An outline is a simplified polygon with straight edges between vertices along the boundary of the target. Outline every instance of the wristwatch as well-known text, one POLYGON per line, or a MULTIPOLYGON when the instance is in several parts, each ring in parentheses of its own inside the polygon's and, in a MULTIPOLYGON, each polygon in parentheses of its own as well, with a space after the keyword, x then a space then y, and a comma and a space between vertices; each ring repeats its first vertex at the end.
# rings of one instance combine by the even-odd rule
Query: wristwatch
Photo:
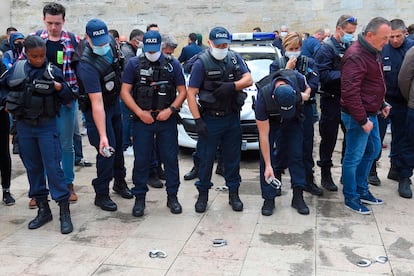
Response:
POLYGON ((169 105, 169 109, 173 112, 171 113, 175 114, 177 113, 177 109, 172 105, 170 107, 169 105))

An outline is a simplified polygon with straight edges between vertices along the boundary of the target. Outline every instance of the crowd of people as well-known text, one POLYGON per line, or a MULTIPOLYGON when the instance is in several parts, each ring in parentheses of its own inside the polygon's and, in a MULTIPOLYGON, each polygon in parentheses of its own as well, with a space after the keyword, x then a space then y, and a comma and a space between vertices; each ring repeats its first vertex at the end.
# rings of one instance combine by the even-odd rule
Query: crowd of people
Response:
MULTIPOLYGON (((100 19, 92 19, 86 24, 84 38, 63 29, 66 13, 64 5, 50 2, 43 7, 44 28, 25 36, 13 27, 7 28, 7 40, 0 46, 4 56, 1 65, 0 150, 1 176, 4 205, 12 205, 16 202, 10 191, 11 167, 9 136, 13 128, 13 153, 19 154, 26 169, 29 182, 29 207, 38 209, 37 215, 28 225, 29 229, 39 228, 53 219, 48 199, 49 195, 60 207, 61 234, 67 234, 73 231, 69 204, 78 200, 74 185, 74 166, 93 166, 82 155, 82 140, 79 122, 86 128, 89 142, 96 150, 96 176, 91 182, 95 192, 94 204, 105 211, 117 211, 117 205, 110 197, 110 187, 124 199, 135 199, 132 210, 132 216, 144 216, 147 187, 162 188, 165 184, 167 195, 166 205, 174 215, 181 213, 182 207, 177 196, 180 186, 177 135, 178 111, 185 99, 193 116, 198 137, 193 169, 184 176, 185 180, 197 179, 195 184, 198 194, 194 210, 203 214, 207 209, 214 160, 220 159, 216 172, 223 175, 229 194, 229 204, 234 211, 242 212, 244 205, 239 195, 241 141, 240 112, 247 94, 242 90, 254 84, 249 69, 242 57, 230 49, 231 35, 226 28, 218 26, 209 30, 208 45, 203 45, 201 34, 189 33, 188 42, 177 59, 172 55, 179 44, 173 36, 161 33, 157 24, 148 24, 146 31, 132 29, 128 40, 100 19), (124 154, 134 156, 131 190, 127 185, 124 154), (183 72, 191 73, 187 87, 183 72)), ((256 83, 258 90, 255 109, 260 148, 260 184, 263 201, 262 215, 269 216, 274 213, 276 197, 281 195, 282 175, 288 168, 293 192, 292 205, 300 215, 311 213, 303 197, 303 191, 318 196, 339 190, 331 174, 332 158, 340 125, 344 135, 341 160, 344 201, 346 207, 360 214, 370 214, 366 204, 383 204, 369 190, 369 184, 381 185, 376 169, 387 124, 391 124, 392 136, 389 178, 399 182, 398 192, 401 197, 412 198, 411 178, 414 165, 414 145, 410 134, 414 132, 411 120, 414 104, 411 95, 414 91, 413 76, 414 41, 410 39, 404 22, 399 19, 388 20, 381 17, 372 18, 356 37, 357 19, 349 14, 338 17, 333 35, 328 29, 318 29, 311 35, 288 31, 287 25, 275 32, 274 45, 284 54, 270 65, 269 75, 256 83), (315 183, 313 158, 314 124, 319 121, 320 144, 318 165, 321 169, 321 188, 315 183), (320 116, 315 108, 320 97, 320 116)), ((261 32, 259 26, 252 31, 261 32)))

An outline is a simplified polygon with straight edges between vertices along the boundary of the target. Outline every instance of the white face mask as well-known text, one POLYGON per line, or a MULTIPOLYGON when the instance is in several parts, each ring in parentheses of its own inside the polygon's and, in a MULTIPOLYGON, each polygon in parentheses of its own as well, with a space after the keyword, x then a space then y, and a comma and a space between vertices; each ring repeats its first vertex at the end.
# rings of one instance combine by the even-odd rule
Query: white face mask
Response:
POLYGON ((226 57, 228 52, 228 48, 221 49, 213 47, 211 47, 211 53, 213 57, 217 60, 222 60, 226 57))
POLYGON ((157 51, 157 52, 150 54, 152 53, 146 52, 145 51, 145 55, 148 60, 152 62, 153 62, 157 61, 160 57, 161 55, 161 51, 157 51))
POLYGON ((285 56, 289 58, 290 59, 298 58, 300 56, 301 52, 302 51, 285 51, 285 56))
POLYGON ((283 30, 280 34, 280 38, 281 37, 283 38, 287 36, 288 32, 284 31, 283 30))

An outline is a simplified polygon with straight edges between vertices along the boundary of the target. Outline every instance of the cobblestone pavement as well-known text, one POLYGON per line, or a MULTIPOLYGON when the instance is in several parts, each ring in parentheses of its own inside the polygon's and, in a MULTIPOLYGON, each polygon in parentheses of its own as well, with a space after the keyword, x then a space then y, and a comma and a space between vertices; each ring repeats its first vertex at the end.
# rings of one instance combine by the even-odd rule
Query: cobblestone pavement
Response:
MULTIPOLYGON (((36 210, 28 209, 27 191, 28 187, 27 176, 18 155, 13 155, 13 177, 11 189, 16 199, 16 206, 0 206, 0 275, 296 275, 414 275, 414 200, 399 198, 397 191, 398 184, 386 178, 389 167, 388 155, 390 134, 386 135, 385 142, 388 146, 382 155, 378 170, 383 185, 371 188, 372 193, 384 200, 383 206, 371 206, 372 215, 364 216, 353 213, 344 207, 342 192, 326 192, 320 199, 306 193, 305 198, 311 210, 310 216, 301 216, 290 206, 291 194, 288 174, 283 176, 284 185, 282 196, 277 198, 275 214, 269 217, 263 217, 260 212, 262 202, 258 181, 258 152, 243 154, 241 196, 245 206, 243 212, 233 212, 229 206, 227 192, 211 189, 207 213, 201 214, 195 213, 194 208, 197 193, 192 181, 185 181, 181 178, 192 166, 191 154, 188 150, 180 152, 181 187, 178 195, 183 207, 183 213, 179 215, 171 214, 166 206, 166 194, 164 189, 151 189, 147 195, 147 206, 145 216, 137 219, 130 214, 135 200, 126 200, 111 192, 112 199, 118 204, 118 212, 104 212, 93 204, 94 196, 91 181, 96 172, 94 167, 86 168, 76 167, 75 188, 79 196, 79 202, 70 206, 75 231, 68 235, 60 234, 58 206, 52 201, 53 221, 36 230, 29 230, 26 225, 36 214, 36 210), (390 259, 385 263, 373 262, 369 267, 359 268, 355 263, 361 259, 373 260, 382 254, 390 259), (167 254, 167 258, 149 258, 149 251, 154 249, 164 250, 167 254), (227 245, 220 247, 212 247, 212 240, 217 238, 227 239, 227 245)), ((340 174, 340 148, 335 151, 334 181, 339 182, 340 174)), ((95 152, 84 136, 84 153, 87 160, 94 161, 95 152)), ((126 155, 127 179, 130 186, 133 157, 126 155)), ((224 185, 223 177, 213 174, 214 186, 224 185)), ((320 169, 315 167, 315 179, 320 182, 320 169)), ((317 156, 319 141, 315 141, 315 156, 317 156)))

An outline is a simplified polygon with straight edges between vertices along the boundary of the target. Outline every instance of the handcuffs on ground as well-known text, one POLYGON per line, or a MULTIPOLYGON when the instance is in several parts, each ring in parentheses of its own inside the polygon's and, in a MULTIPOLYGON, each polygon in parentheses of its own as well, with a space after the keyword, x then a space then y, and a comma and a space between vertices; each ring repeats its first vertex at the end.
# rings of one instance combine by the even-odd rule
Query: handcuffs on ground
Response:
POLYGON ((167 253, 161 250, 153 249, 155 250, 150 250, 149 253, 149 257, 152 258, 165 258, 167 257, 167 253))
POLYGON ((360 267, 366 267, 370 266, 373 262, 375 263, 376 262, 383 264, 384 264, 388 261, 388 257, 386 256, 377 256, 374 261, 368 260, 370 259, 360 259, 360 260, 356 262, 356 265, 360 267))
POLYGON ((213 245, 211 246, 215 247, 219 247, 227 245, 227 240, 223 239, 215 239, 211 242, 213 242, 213 245))

